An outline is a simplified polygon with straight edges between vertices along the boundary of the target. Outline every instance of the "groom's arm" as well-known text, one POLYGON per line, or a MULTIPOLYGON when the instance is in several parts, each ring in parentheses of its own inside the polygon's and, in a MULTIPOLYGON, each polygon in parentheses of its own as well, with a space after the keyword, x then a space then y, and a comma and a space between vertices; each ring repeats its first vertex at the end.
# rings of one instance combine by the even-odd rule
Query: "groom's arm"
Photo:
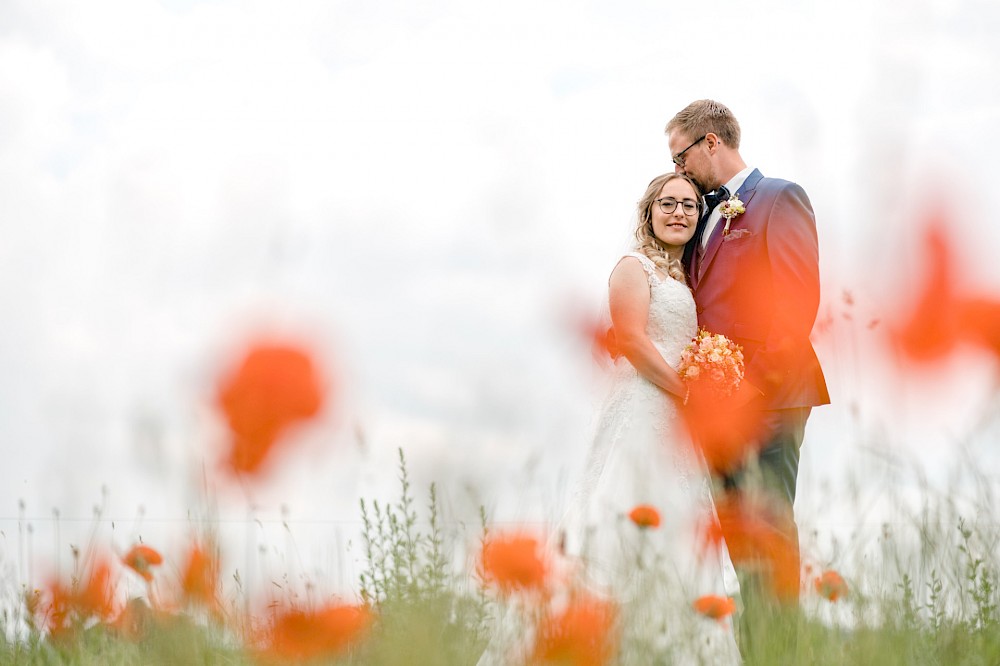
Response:
POLYGON ((747 380, 769 396, 790 378, 800 357, 800 350, 806 346, 817 314, 820 296, 817 233, 814 213, 806 192, 796 183, 785 183, 775 199, 767 221, 766 237, 770 279, 770 310, 773 316, 767 337, 763 345, 749 362, 746 373, 747 380))

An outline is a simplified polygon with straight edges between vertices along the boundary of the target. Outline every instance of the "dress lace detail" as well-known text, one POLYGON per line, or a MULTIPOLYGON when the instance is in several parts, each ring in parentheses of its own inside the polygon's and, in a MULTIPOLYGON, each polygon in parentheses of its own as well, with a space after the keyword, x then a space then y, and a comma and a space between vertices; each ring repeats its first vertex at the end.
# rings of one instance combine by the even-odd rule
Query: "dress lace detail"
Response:
MULTIPOLYGON (((675 432, 682 430, 675 400, 656 386, 644 379, 626 359, 620 357, 615 364, 612 386, 602 408, 597 430, 598 434, 591 450, 580 493, 585 494, 598 486, 603 468, 613 443, 620 441, 636 427, 635 419, 638 413, 657 439, 667 444, 675 432)), ((647 273, 650 286, 650 303, 646 333, 668 364, 677 369, 683 349, 697 332, 697 315, 692 295, 687 286, 670 277, 660 277, 653 262, 642 254, 632 253, 625 256, 637 258, 647 273)), ((692 482, 691 466, 685 459, 689 450, 674 446, 668 447, 678 479, 689 490, 692 482)), ((698 484, 708 490, 704 474, 695 474, 698 484)))
MULTIPOLYGON (((737 664, 741 662, 730 625, 696 617, 691 603, 703 594, 736 594, 736 577, 726 553, 704 552, 700 535, 707 519, 714 515, 708 472, 687 437, 675 399, 641 376, 625 358, 619 358, 613 368, 610 388, 600 411, 581 480, 558 530, 566 554, 587 589, 614 598, 634 621, 625 619, 618 663, 737 664), (659 529, 641 530, 628 519, 628 513, 639 504, 653 505, 663 518, 659 529), (648 618, 656 618, 654 631, 648 618), (651 648, 657 658, 649 662, 651 648)), ((685 284, 659 273, 651 260, 640 254, 628 254, 639 260, 648 276, 650 299, 646 333, 669 366, 677 368, 683 349, 697 332, 697 315, 692 293, 685 284)), ((479 665, 521 663, 510 648, 530 635, 530 628, 511 621, 510 609, 479 665)))
MULTIPOLYGON (((602 406, 580 484, 562 525, 566 553, 579 559, 588 586, 611 593, 628 604, 655 597, 657 611, 671 628, 661 637, 676 658, 698 660, 709 653, 714 663, 738 663, 739 657, 731 631, 716 623, 706 623, 692 616, 691 601, 705 594, 735 594, 735 575, 726 553, 704 552, 700 535, 706 520, 714 514, 709 476, 702 460, 691 445, 681 419, 676 399, 642 377, 624 357, 616 361, 609 391, 602 406), (654 530, 639 530, 627 517, 632 508, 641 504, 653 505, 662 516, 662 525, 654 530)), ((640 254, 629 254, 640 261, 649 278, 650 300, 646 334, 667 363, 677 369, 683 349, 697 332, 697 312, 691 291, 686 285, 670 277, 660 275, 651 260, 640 254)))

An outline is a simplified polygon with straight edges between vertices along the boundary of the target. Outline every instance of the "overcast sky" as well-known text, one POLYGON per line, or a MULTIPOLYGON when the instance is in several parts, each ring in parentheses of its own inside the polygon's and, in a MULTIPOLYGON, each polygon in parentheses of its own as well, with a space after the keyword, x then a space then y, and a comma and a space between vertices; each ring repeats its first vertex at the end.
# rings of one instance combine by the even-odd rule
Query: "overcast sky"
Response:
POLYGON ((479 502, 504 517, 542 519, 556 509, 585 450, 600 379, 570 322, 605 309, 607 275, 629 242, 634 205, 649 179, 671 167, 663 126, 687 102, 708 96, 728 104, 743 124, 743 157, 766 173, 804 185, 818 214, 824 294, 820 317, 834 321, 817 340, 836 403, 813 413, 804 456, 800 515, 810 518, 823 506, 822 479, 872 464, 872 447, 945 461, 977 412, 996 368, 972 356, 913 382, 884 378, 867 324, 912 294, 922 208, 944 199, 972 281, 985 289, 1000 286, 993 259, 1000 233, 975 197, 1000 179, 992 152, 999 146, 1000 8, 991 0, 914 0, 903 12, 890 0, 719 2, 407 2, 94 0, 1 0, 0 5, 0 406, 0 564, 22 567, 27 555, 18 502, 36 531, 33 560, 55 560, 52 509, 60 511, 64 543, 81 537, 105 488, 113 533, 101 537, 123 547, 142 535, 183 532, 208 507, 241 527, 248 517, 299 520, 296 540, 329 570, 339 547, 326 520, 355 524, 357 496, 393 498, 395 447, 404 446, 417 482, 441 482, 451 519, 471 519, 479 502), (223 435, 209 405, 215 376, 241 342, 263 329, 311 341, 337 390, 322 421, 301 432, 297 448, 265 484, 205 501, 201 470, 212 468, 223 435), (941 380, 962 379, 939 411, 941 380))

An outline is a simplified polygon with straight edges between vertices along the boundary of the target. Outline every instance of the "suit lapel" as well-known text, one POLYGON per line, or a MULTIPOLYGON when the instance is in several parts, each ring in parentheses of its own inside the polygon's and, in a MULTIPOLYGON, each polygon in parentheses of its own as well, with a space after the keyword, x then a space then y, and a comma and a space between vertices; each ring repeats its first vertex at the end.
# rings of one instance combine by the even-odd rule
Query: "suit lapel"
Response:
POLYGON ((701 217, 697 225, 696 231, 692 239, 685 248, 685 254, 684 259, 685 265, 689 267, 689 282, 694 289, 697 285, 699 260, 701 239, 707 222, 707 217, 701 217))
MULTIPOLYGON (((716 225, 710 237, 702 257, 696 261, 696 269, 695 284, 703 277, 723 242, 723 229, 725 225, 725 220, 721 218, 716 225)), ((749 204, 755 193, 757 184, 763 177, 759 170, 754 169, 736 193, 737 197, 743 202, 745 207, 749 210, 749 204)), ((735 218, 732 224, 737 224, 740 218, 735 218)))

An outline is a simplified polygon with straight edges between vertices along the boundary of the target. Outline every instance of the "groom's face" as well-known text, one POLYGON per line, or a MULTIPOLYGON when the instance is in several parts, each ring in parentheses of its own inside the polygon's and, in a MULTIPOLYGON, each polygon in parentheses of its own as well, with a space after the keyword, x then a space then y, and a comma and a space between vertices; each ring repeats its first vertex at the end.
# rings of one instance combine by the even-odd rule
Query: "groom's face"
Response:
POLYGON ((693 139, 686 134, 675 130, 668 136, 668 143, 672 158, 684 151, 681 157, 682 165, 675 164, 675 172, 686 175, 693 180, 706 192, 716 189, 720 183, 715 183, 712 174, 712 166, 707 153, 704 149, 706 141, 701 141, 692 146, 693 139))

